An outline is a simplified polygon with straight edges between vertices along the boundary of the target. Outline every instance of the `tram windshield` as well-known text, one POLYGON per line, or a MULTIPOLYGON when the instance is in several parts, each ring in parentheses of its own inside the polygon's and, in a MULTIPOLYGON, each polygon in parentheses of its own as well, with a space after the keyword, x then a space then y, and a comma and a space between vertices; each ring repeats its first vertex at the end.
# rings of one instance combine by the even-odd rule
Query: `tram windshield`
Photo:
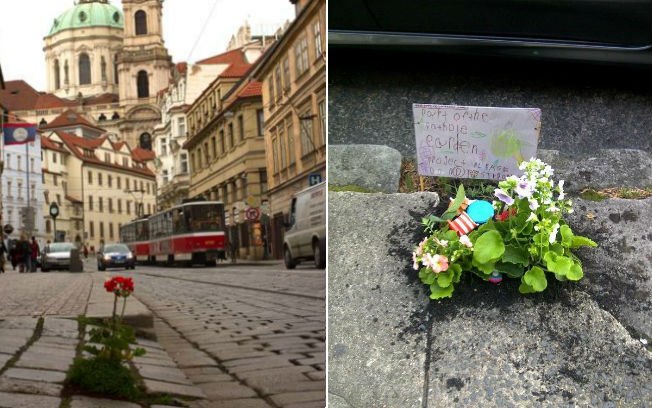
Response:
POLYGON ((222 231, 224 228, 224 206, 220 203, 207 203, 205 204, 197 204, 180 207, 173 210, 172 217, 175 232, 209 232, 222 231))

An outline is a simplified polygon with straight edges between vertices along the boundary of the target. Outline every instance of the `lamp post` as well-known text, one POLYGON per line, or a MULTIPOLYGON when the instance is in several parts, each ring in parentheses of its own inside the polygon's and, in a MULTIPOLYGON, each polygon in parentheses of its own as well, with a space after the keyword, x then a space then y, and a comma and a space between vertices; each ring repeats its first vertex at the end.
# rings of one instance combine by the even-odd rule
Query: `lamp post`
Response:
POLYGON ((57 242, 57 238, 56 219, 59 214, 59 208, 56 202, 52 201, 50 205, 49 212, 49 213, 53 220, 54 236, 53 242, 57 242))

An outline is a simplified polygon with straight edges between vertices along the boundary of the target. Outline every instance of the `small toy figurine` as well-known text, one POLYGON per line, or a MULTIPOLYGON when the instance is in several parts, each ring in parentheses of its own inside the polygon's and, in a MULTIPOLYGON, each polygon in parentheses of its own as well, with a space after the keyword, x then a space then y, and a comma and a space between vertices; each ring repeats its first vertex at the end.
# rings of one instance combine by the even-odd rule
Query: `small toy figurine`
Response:
POLYGON ((451 221, 448 221, 449 229, 456 231, 460 235, 466 235, 472 231, 480 225, 485 223, 494 216, 494 210, 492 204, 487 201, 479 200, 471 200, 465 199, 463 203, 458 210, 458 217, 451 221))
POLYGON ((493 271, 491 275, 488 279, 488 281, 494 284, 498 284, 499 283, 503 280, 502 275, 501 273, 497 271, 493 271))

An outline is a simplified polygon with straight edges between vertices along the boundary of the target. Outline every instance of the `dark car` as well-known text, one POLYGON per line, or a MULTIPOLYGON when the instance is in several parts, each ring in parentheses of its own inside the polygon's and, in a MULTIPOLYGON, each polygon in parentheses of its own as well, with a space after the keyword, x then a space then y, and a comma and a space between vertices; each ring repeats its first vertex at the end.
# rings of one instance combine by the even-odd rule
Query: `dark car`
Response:
POLYGON ((57 269, 63 270, 64 269, 70 269, 71 265, 71 251, 76 248, 74 244, 69 242, 58 242, 54 243, 50 243, 45 245, 41 252, 41 256, 40 263, 42 272, 46 272, 50 270, 57 269))
POLYGON ((329 45, 337 45, 408 49, 423 49, 438 51, 572 60, 622 63, 642 65, 652 65, 652 0, 560 0, 415 0, 399 2, 392 0, 329 0, 329 45))
POLYGON ((103 271, 107 268, 116 268, 135 269, 135 259, 129 248, 124 243, 114 243, 110 244, 105 244, 97 253, 97 260, 98 270, 103 271))

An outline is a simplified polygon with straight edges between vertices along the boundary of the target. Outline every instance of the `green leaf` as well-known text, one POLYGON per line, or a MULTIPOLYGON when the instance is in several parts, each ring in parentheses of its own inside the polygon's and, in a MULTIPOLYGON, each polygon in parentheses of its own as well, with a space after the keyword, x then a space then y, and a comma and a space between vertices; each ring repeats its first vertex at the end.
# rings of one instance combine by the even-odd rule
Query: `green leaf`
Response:
POLYGON ((476 262, 475 257, 472 262, 472 265, 480 271, 484 273, 486 275, 490 275, 493 271, 495 268, 495 262, 481 263, 476 262))
POLYGON ((539 247, 547 247, 549 243, 548 239, 549 239, 548 235, 544 234, 543 232, 539 232, 533 236, 533 243, 539 247))
POLYGON ((568 225, 562 225, 559 230, 562 237, 562 245, 567 248, 572 246, 573 239, 574 235, 571 229, 568 225))
POLYGON ((565 256, 561 256, 553 252, 547 252, 544 257, 544 261, 546 262, 546 266, 548 270, 555 273, 566 277, 573 263, 571 259, 565 256))
POLYGON ((504 253, 502 257, 503 262, 508 262, 514 264, 519 264, 524 266, 528 266, 529 262, 529 255, 527 249, 513 245, 506 245, 504 253))
POLYGON ((464 187, 461 183, 457 191, 456 197, 453 201, 449 207, 442 216, 442 218, 447 219, 452 219, 457 213, 458 208, 461 206, 465 198, 465 192, 464 187))
POLYGON ((566 278, 568 278, 568 280, 575 281, 582 279, 583 275, 583 271, 581 265, 577 263, 573 263, 569 271, 566 275, 566 278))
POLYGON ((475 264, 481 265, 482 264, 493 263, 501 257, 505 251, 505 246, 501 236, 497 231, 488 231, 480 236, 476 241, 474 245, 473 259, 475 264))
POLYGON ((453 276, 453 283, 457 283, 460 281, 463 270, 460 264, 454 264, 450 265, 448 270, 453 276))
POLYGON ((449 271, 445 271, 447 272, 442 272, 438 274, 437 275, 437 283, 440 287, 444 288, 450 286, 454 277, 454 275, 449 271))
POLYGON ((450 285, 444 288, 440 287, 437 283, 433 283, 435 284, 430 285, 431 295, 430 293, 430 298, 433 299, 439 299, 447 297, 451 297, 454 289, 453 285, 450 285))
POLYGON ((522 276, 522 281, 532 288, 532 290, 536 292, 540 292, 544 290, 547 286, 547 281, 545 276, 545 272, 538 266, 534 266, 522 276))
POLYGON ((453 241, 459 238, 456 231, 450 230, 444 234, 444 238, 449 241, 453 241))
POLYGON ((525 268, 521 265, 512 263, 501 262, 497 262, 494 267, 497 271, 507 274, 511 278, 519 278, 523 276, 525 272, 525 268))
POLYGON ((583 246, 593 247, 597 247, 597 243, 590 239, 586 237, 580 236, 574 236, 572 242, 570 246, 570 248, 577 248, 583 246))
POLYGON ((536 292, 532 287, 525 283, 526 282, 521 281, 521 283, 519 287, 519 292, 523 294, 536 293, 536 292))
POLYGON ((559 255, 563 255, 564 253, 564 245, 560 243, 556 242, 550 246, 550 251, 551 251, 559 255))
POLYGON ((436 278, 434 273, 426 267, 422 267, 419 272, 419 277, 424 284, 429 285, 433 284, 434 283, 436 278))

